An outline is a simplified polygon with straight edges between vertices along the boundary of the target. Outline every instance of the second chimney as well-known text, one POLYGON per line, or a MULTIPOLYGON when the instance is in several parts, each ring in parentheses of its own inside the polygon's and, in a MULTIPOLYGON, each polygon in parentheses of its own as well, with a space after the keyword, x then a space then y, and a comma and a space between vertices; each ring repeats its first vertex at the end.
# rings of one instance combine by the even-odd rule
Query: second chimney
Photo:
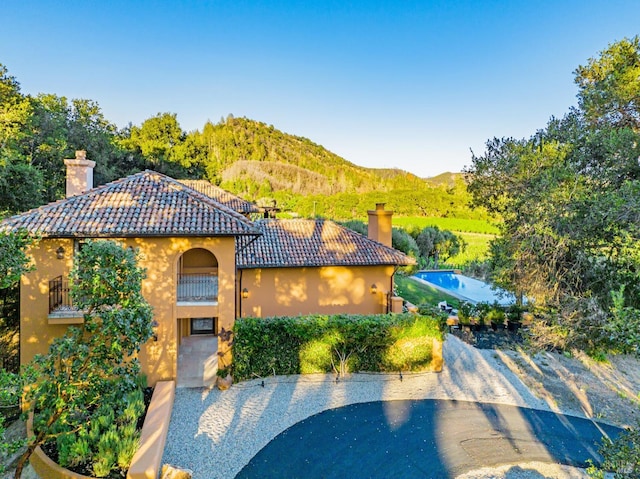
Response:
POLYGON ((392 218, 393 212, 384 209, 385 203, 376 203, 376 210, 368 210, 368 238, 378 242, 388 247, 392 247, 392 218))
POLYGON ((66 197, 74 196, 85 193, 93 188, 93 170, 95 166, 95 162, 86 159, 86 151, 82 150, 75 151, 76 159, 65 159, 64 162, 67 168, 66 173, 66 197))

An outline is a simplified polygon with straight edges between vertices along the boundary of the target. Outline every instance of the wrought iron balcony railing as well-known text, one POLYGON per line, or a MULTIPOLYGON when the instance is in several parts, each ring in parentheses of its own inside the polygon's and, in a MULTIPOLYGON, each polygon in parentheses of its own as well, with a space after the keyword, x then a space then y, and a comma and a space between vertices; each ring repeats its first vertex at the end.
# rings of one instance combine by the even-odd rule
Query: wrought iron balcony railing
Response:
POLYGON ((70 294, 69 282, 67 278, 63 278, 63 276, 59 276, 49 281, 49 313, 68 311, 77 311, 77 308, 73 306, 70 294))
POLYGON ((218 298, 218 277, 214 274, 192 274, 183 273, 178 275, 178 279, 177 302, 215 302, 218 298))
MULTIPOLYGON (((215 302, 218 298, 218 276, 213 274, 178 274, 178 283, 177 300, 180 302, 215 302)), ((49 314, 67 311, 75 311, 79 310, 73 304, 70 293, 69 280, 61 275, 49 281, 49 314)))

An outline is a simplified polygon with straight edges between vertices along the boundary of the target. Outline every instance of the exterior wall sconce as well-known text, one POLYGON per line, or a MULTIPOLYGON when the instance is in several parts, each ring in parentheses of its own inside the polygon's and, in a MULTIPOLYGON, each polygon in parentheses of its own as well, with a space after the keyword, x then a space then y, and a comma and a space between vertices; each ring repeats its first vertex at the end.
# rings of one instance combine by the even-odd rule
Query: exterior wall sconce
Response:
POLYGON ((378 291, 377 285, 375 283, 371 285, 370 290, 371 294, 376 294, 378 291))
POLYGON ((64 259, 65 250, 61 245, 56 251, 56 255, 57 259, 61 260, 64 259))
POLYGON ((242 291, 242 297, 243 299, 247 299, 249 296, 249 292, 247 288, 243 288, 242 291))
POLYGON ((151 325, 152 327, 152 338, 154 342, 157 342, 158 340, 158 336, 157 329, 159 325, 159 323, 155 320, 153 320, 151 325))

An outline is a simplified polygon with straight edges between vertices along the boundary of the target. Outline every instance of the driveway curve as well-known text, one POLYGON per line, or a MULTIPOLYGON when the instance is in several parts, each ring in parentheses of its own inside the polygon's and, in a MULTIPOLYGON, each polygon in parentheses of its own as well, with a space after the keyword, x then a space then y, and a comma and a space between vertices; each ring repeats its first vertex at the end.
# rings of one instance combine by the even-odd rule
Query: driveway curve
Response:
POLYGON ((390 477, 448 479, 481 467, 534 462, 559 463, 586 468, 588 460, 599 461, 597 446, 603 433, 616 437, 620 429, 581 418, 507 405, 463 402, 447 400, 400 400, 356 404, 326 411, 302 421, 280 434, 256 455, 237 475, 236 479, 271 478, 337 479, 346 477, 383 478, 390 477))
MULTIPOLYGON (((227 391, 202 388, 177 388, 163 462, 191 469, 194 479, 233 479, 266 446, 280 434, 301 421, 326 411, 357 404, 383 402, 387 407, 395 401, 450 400, 459 409, 447 414, 452 417, 465 416, 460 407, 468 403, 470 407, 491 408, 501 405, 550 411, 553 406, 534 395, 493 351, 478 350, 449 335, 443 349, 445 364, 442 373, 406 374, 354 374, 338 381, 331 375, 277 376, 235 384, 227 391)), ((479 466, 492 465, 492 453, 482 454, 479 466)), ((484 429, 489 434, 497 428, 495 421, 484 429)), ((502 448, 502 443, 493 442, 491 446, 493 450, 502 448)), ((454 430, 444 425, 442 430, 454 435, 454 430)), ((467 443, 468 449, 478 444, 467 443)), ((541 431, 536 437, 544 438, 541 431)))

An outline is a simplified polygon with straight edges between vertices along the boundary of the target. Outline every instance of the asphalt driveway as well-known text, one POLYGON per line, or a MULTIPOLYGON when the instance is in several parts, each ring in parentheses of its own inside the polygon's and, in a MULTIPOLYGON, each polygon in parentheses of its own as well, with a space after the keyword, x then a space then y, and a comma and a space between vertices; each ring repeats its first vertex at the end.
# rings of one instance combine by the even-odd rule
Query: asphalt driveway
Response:
POLYGON ((298 423, 279 435, 257 454, 236 477, 240 479, 259 478, 386 478, 391 477, 414 478, 453 478, 468 471, 488 466, 534 462, 559 463, 586 468, 588 460, 599 461, 597 448, 603 433, 613 438, 621 431, 615 427, 596 423, 587 419, 513 406, 442 400, 377 402, 356 404, 326 411, 298 423))
POLYGON ((282 477, 320 477, 377 477, 385 471, 397 471, 409 477, 413 470, 417 477, 453 477, 457 472, 504 462, 517 463, 537 459, 541 462, 559 462, 582 465, 587 458, 596 456, 599 428, 614 435, 616 429, 550 411, 554 407, 528 389, 506 364, 497 359, 494 352, 478 350, 449 335, 443 349, 445 367, 441 373, 405 374, 402 378, 393 374, 354 374, 336 383, 334 375, 275 376, 236 384, 226 391, 202 388, 181 388, 177 390, 163 462, 192 469, 194 479, 229 479, 238 477, 278 477, 276 471, 287 471, 282 477), (371 464, 368 474, 360 474, 364 464, 371 464), (350 460, 358 473, 348 473, 350 460), (318 424, 305 430, 307 421, 318 424), (342 472, 331 476, 338 467, 342 472), (349 454, 355 447, 358 454, 349 454))

